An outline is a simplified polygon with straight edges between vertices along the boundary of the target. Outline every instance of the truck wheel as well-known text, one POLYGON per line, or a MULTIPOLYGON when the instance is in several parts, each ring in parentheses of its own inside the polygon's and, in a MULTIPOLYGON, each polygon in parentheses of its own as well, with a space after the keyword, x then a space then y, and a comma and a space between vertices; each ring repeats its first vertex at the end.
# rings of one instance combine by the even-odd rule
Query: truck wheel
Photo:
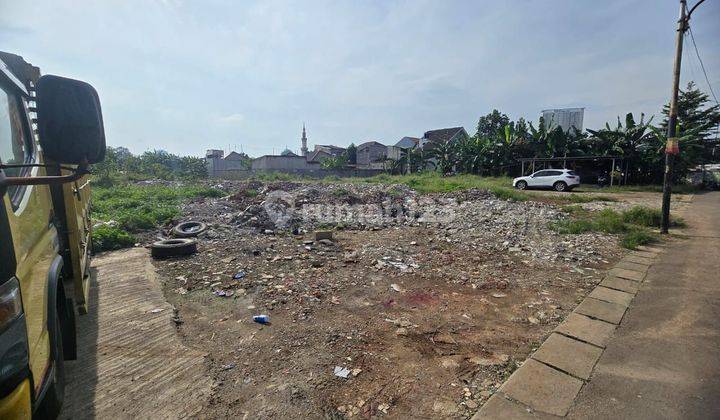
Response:
POLYGON ((566 183, 562 181, 557 181, 553 186, 554 189, 559 192, 563 192, 567 190, 567 185, 566 183))
POLYGON ((40 406, 39 406, 36 414, 38 418, 54 419, 58 417, 62 407, 64 399, 65 378, 62 322, 61 318, 65 312, 64 305, 64 297, 61 289, 59 290, 55 307, 55 328, 50 333, 51 356, 53 360, 53 365, 54 369, 52 378, 47 378, 50 382, 40 406))
POLYGON ((197 252, 197 243, 195 240, 184 238, 179 238, 177 239, 171 239, 154 242, 151 246, 151 253, 152 257, 157 259, 178 256, 190 255, 197 252))
POLYGON ((189 222, 184 222, 177 225, 172 229, 173 236, 180 238, 194 237, 207 229, 207 225, 205 223, 193 221, 187 221, 189 222))

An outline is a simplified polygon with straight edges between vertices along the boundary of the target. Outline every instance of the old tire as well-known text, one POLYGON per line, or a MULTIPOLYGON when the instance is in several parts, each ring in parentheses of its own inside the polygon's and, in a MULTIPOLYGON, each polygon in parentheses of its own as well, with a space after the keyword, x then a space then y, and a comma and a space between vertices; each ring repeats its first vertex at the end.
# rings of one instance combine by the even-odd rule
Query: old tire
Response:
POLYGON ((523 190, 527 189, 527 182, 525 181, 518 181, 515 186, 517 190, 523 190))
POLYGON ((557 181, 553 186, 554 189, 559 192, 563 192, 567 191, 567 185, 566 183, 562 181, 557 181))
POLYGON ((172 234, 174 237, 183 238, 194 237, 207 229, 207 225, 205 223, 193 221, 189 221, 187 222, 183 222, 175 226, 172 230, 172 234))
POLYGON ((178 256, 190 255, 197 252, 197 243, 195 240, 184 238, 179 238, 175 239, 171 239, 154 242, 150 247, 152 257, 157 259, 178 256))

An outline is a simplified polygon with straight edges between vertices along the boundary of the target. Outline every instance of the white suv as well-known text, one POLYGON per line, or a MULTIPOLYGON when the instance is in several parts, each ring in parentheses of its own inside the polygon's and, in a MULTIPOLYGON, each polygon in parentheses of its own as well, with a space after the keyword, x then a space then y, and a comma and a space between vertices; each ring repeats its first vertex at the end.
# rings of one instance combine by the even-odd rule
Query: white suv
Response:
POLYGON ((518 189, 523 190, 532 188, 545 189, 554 189, 560 192, 565 191, 569 191, 576 187, 580 184, 580 177, 576 172, 566 169, 548 169, 535 172, 529 176, 519 177, 513 179, 513 186, 518 189))

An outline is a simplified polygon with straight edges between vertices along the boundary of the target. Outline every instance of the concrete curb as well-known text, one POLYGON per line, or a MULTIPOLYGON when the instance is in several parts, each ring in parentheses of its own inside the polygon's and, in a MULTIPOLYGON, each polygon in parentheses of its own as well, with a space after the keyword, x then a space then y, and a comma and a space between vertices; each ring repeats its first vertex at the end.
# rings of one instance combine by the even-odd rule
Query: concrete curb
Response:
POLYGON ((544 419, 565 417, 581 389, 591 377, 594 368, 616 328, 620 324, 629 305, 645 280, 647 272, 663 249, 659 247, 639 247, 624 257, 609 271, 607 275, 549 336, 537 351, 530 355, 523 365, 514 372, 501 387, 481 408, 471 419, 544 419))

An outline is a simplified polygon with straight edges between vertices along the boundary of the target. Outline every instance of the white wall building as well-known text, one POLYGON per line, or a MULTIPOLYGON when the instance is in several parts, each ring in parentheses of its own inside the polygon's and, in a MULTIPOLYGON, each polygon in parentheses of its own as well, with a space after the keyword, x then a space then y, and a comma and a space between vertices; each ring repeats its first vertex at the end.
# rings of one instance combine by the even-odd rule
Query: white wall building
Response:
POLYGON ((584 108, 565 108, 563 109, 550 109, 541 111, 544 121, 545 128, 549 130, 559 126, 567 133, 573 126, 579 131, 583 131, 584 108))

